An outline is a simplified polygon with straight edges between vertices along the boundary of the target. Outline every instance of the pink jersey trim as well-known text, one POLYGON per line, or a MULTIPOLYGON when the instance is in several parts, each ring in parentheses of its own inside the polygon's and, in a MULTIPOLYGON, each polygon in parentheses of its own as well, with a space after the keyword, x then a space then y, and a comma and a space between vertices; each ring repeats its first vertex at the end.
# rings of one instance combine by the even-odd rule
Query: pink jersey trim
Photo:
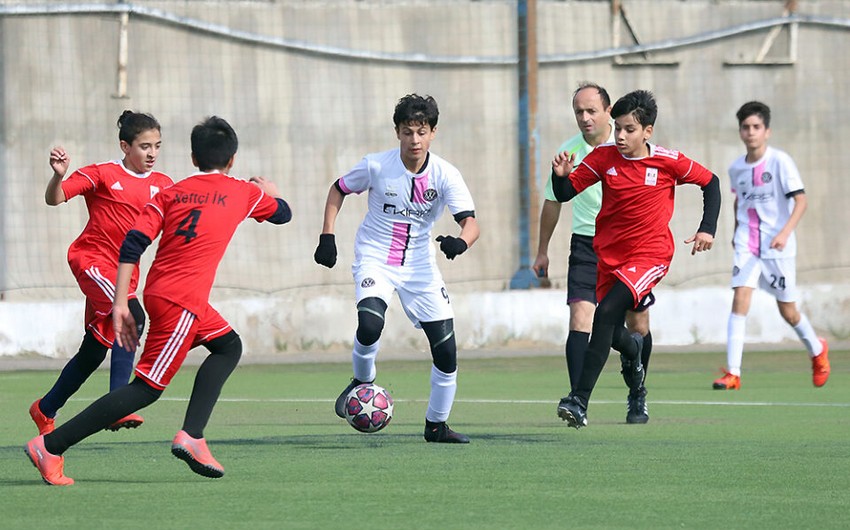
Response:
POLYGON ((429 178, 429 173, 414 178, 412 189, 412 195, 411 199, 413 203, 420 204, 424 204, 427 202, 425 198, 425 192, 427 189, 429 178))
POLYGON ((405 254, 409 241, 409 235, 410 225, 405 223, 394 223, 393 228, 393 232, 389 252, 386 263, 389 265, 400 266, 404 264, 405 254))
POLYGON ((339 178, 337 182, 339 183, 339 186, 345 194, 347 194, 354 193, 346 186, 343 178, 339 178))
POLYGON ((764 161, 763 161, 753 168, 753 186, 760 186, 764 185, 763 175, 765 167, 764 161))
POLYGON ((748 247, 751 253, 756 256, 760 256, 760 221, 757 210, 754 208, 747 209, 748 221, 748 230, 749 234, 748 247))

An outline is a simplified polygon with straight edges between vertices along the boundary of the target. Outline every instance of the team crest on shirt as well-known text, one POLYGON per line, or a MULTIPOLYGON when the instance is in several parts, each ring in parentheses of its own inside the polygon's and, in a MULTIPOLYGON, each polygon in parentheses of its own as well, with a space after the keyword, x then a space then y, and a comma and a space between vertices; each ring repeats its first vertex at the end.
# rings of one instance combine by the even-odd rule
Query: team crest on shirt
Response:
POLYGON ((762 175, 762 181, 765 185, 771 182, 773 177, 772 178, 772 174, 768 172, 764 172, 762 175))
POLYGON ((437 197, 437 192, 434 188, 430 188, 424 191, 423 197, 425 200, 430 202, 436 199, 437 197))
POLYGON ((151 185, 150 188, 150 198, 153 198, 158 192, 159 194, 160 188, 157 186, 151 185))
POLYGON ((363 288, 367 288, 372 287, 375 285, 375 280, 370 277, 366 277, 368 278, 363 279, 361 283, 361 287, 363 288))
POLYGON ((740 272, 740 268, 737 266, 733 266, 732 273, 733 276, 737 276, 740 272))
POLYGON ((651 186, 655 186, 657 184, 658 172, 658 168, 646 168, 645 179, 645 185, 651 186))

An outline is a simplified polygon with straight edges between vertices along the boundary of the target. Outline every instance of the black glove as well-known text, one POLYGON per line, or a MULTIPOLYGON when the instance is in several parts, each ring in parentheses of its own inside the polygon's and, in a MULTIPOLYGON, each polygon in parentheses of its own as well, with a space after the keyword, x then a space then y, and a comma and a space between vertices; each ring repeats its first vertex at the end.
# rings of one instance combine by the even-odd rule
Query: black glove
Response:
POLYGON ((335 235, 323 233, 319 238, 319 243, 314 254, 314 259, 317 264, 323 265, 329 268, 333 268, 337 259, 337 251, 335 243, 335 235))
POLYGON ((453 260, 456 256, 461 254, 467 250, 468 246, 464 240, 458 237, 440 235, 435 240, 440 243, 440 249, 446 256, 449 260, 453 260))

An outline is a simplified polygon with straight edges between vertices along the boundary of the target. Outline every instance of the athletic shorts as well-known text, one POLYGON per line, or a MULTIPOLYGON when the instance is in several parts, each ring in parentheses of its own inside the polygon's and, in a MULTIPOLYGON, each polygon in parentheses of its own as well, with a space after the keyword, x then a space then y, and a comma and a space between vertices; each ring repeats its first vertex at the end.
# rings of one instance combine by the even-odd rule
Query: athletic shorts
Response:
POLYGON ((442 321, 454 318, 454 314, 444 282, 436 266, 414 268, 399 266, 392 266, 376 263, 366 263, 355 266, 352 271, 355 283, 356 303, 366 298, 374 297, 379 298, 389 306, 393 292, 397 293, 404 311, 415 327, 420 328, 422 322, 442 321))
POLYGON ((761 288, 768 292, 781 302, 796 302, 797 298, 796 273, 796 257, 791 257, 772 259, 764 259, 754 255, 748 250, 735 253, 731 284, 732 288, 740 287, 761 288))
POLYGON ((150 323, 143 351, 135 369, 136 375, 148 382, 154 388, 164 390, 182 365, 189 350, 230 332, 232 328, 214 308, 208 304, 202 314, 196 315, 178 305, 157 296, 145 296, 145 304, 150 323))
MULTIPOLYGON (((87 329, 91 330, 95 338, 102 344, 108 347, 112 346, 115 337, 111 315, 115 291, 115 282, 117 278, 117 267, 111 264, 89 264, 83 269, 70 264, 82 293, 86 296, 85 315, 85 325, 87 329)), ((128 298, 135 298, 136 281, 131 281, 128 298)))
POLYGON ((571 237, 570 246, 570 253, 568 263, 567 288, 567 304, 585 301, 597 304, 596 290, 597 276, 597 257, 593 249, 593 237, 573 233, 571 237))
POLYGON ((596 297, 601 301, 618 280, 629 287, 635 301, 633 310, 637 312, 643 311, 653 304, 655 299, 651 289, 659 283, 669 270, 669 263, 661 263, 638 258, 624 263, 615 268, 605 267, 604 262, 600 261, 599 265, 596 297))

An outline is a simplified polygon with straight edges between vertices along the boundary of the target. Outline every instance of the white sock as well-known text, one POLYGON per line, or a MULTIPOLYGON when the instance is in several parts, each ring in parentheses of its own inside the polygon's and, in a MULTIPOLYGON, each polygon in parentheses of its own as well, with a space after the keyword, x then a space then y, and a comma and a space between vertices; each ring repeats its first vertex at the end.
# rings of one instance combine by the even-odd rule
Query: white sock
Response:
POLYGON ((728 372, 734 375, 741 376, 741 371, 742 361, 746 324, 746 315, 739 315, 734 313, 730 313, 727 326, 727 368, 728 372))
POLYGON ((447 374, 432 366, 430 381, 431 383, 431 392, 428 406, 426 414, 426 420, 433 422, 444 422, 448 419, 453 403, 457 387, 457 369, 454 373, 447 374))
POLYGON ((375 360, 379 347, 380 340, 371 345, 367 346, 361 345, 355 336, 352 357, 353 374, 355 379, 364 382, 370 382, 374 381, 376 374, 375 360))
POLYGON ((815 357, 822 353, 822 345, 815 332, 810 322, 805 314, 801 313, 801 318, 797 325, 793 327, 798 336, 808 351, 810 357, 815 357))

